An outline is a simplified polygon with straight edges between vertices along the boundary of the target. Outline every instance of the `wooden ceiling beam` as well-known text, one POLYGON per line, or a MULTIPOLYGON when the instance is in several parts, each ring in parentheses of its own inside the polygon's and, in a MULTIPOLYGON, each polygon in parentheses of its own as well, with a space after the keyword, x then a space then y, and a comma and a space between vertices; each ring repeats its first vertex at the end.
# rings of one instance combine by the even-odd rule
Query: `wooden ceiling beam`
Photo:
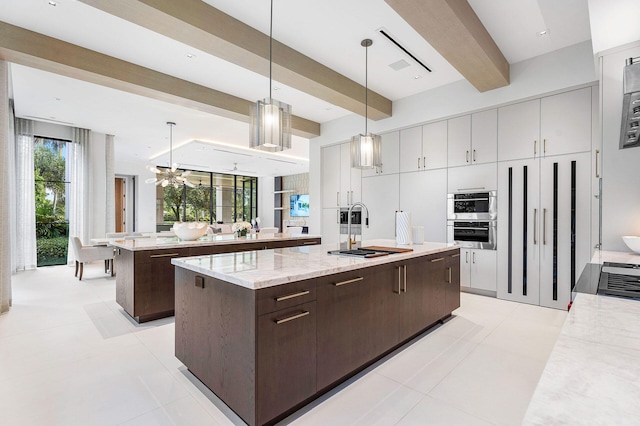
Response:
POLYGON ((509 64, 484 26, 466 0, 384 0, 392 8, 408 23, 478 90, 482 92, 509 85, 510 80, 509 69, 509 64))
MULTIPOLYGON (((269 76, 269 36, 249 26, 200 0, 80 0, 81 2, 215 56, 229 62, 265 76, 269 76)), ((360 115, 365 115, 365 90, 363 86, 274 39, 273 44, 273 79, 283 84, 360 115)), ((369 89, 368 102, 368 117, 374 120, 389 118, 392 113, 392 101, 369 89)))
MULTIPOLYGON (((250 101, 112 57, 19 27, 0 21, 0 59, 123 91, 245 122, 249 122, 250 101)), ((292 116, 292 134, 306 138, 312 138, 320 135, 320 124, 297 116, 292 116)))

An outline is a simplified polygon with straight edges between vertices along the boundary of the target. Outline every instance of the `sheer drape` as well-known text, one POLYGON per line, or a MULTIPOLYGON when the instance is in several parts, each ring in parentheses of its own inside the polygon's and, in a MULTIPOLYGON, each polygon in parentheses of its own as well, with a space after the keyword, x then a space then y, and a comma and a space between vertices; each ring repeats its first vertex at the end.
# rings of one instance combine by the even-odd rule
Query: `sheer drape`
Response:
MULTIPOLYGON (((69 237, 71 238, 75 236, 79 237, 84 244, 88 244, 90 225, 89 203, 90 199, 89 188, 90 188, 89 153, 90 145, 89 141, 90 137, 90 131, 86 129, 74 128, 72 143, 68 144, 67 168, 68 178, 70 182, 68 205, 69 205, 69 237)), ((68 258, 68 264, 74 263, 75 259, 75 254, 69 243, 68 258)))
POLYGON ((15 196, 16 238, 14 246, 15 266, 17 270, 35 269, 37 265, 36 230, 35 215, 34 160, 34 121, 17 118, 15 122, 15 160, 16 192, 15 196))
POLYGON ((7 312, 11 305, 11 276, 13 269, 12 243, 15 238, 12 231, 14 227, 12 209, 12 203, 14 191, 13 170, 14 157, 13 152, 15 135, 12 124, 13 120, 13 106, 9 96, 10 79, 8 63, 0 60, 0 193, 0 237, 0 313, 7 312))
POLYGON ((114 150, 114 135, 106 135, 105 146, 106 178, 106 186, 105 191, 106 201, 105 224, 105 232, 112 233, 110 232, 115 232, 115 195, 114 150))

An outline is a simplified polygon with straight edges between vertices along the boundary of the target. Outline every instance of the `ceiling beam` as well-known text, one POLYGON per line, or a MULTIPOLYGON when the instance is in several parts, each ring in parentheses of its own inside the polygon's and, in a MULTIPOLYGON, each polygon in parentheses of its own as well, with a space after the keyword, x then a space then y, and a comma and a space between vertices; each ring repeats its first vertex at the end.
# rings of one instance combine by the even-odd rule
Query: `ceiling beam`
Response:
MULTIPOLYGON (((112 57, 19 27, 0 21, 0 59, 123 91, 249 123, 250 101, 112 57)), ((292 134, 306 138, 312 138, 320 135, 320 124, 297 116, 292 116, 292 134)))
MULTIPOLYGON (((79 0, 84 3, 220 58, 229 62, 265 76, 269 76, 269 36, 249 26, 200 0, 79 0)), ((274 39, 273 44, 273 79, 283 84, 360 115, 365 115, 365 87, 274 39)), ((392 114, 392 101, 369 89, 368 102, 368 117, 374 120, 389 118, 392 114)))
POLYGON ((384 0, 478 90, 482 92, 509 85, 509 64, 469 4, 466 0, 384 0))

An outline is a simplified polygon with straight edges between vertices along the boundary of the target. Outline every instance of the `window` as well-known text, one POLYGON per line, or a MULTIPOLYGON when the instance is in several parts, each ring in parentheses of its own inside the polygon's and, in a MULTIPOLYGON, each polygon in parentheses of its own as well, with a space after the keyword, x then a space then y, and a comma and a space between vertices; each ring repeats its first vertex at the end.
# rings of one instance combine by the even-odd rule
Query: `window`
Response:
POLYGON ((37 266, 66 264, 68 245, 68 214, 66 202, 69 185, 66 163, 68 141, 36 137, 34 147, 34 170, 37 260, 37 266))

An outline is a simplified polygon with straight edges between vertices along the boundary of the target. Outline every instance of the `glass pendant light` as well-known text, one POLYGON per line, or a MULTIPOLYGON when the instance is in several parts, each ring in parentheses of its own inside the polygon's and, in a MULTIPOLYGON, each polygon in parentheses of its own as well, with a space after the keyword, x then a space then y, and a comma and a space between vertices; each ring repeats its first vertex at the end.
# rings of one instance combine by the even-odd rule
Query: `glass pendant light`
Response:
POLYGON ((172 156, 172 150, 173 126, 177 125, 173 122, 167 122, 166 124, 170 126, 170 162, 169 160, 170 168, 163 170, 161 170, 155 167, 149 167, 149 170, 160 176, 158 177, 146 179, 145 183, 154 183, 158 186, 165 187, 171 185, 176 188, 183 184, 189 187, 196 187, 186 179, 192 172, 189 170, 182 172, 178 172, 178 163, 173 163, 172 156))
POLYGON ((380 136, 368 132, 368 49, 373 43, 371 39, 365 39, 361 41, 361 46, 365 47, 365 132, 352 137, 351 142, 351 162, 352 168, 365 169, 369 169, 381 166, 381 140, 380 136))
POLYGON ((291 106, 282 102, 272 99, 272 49, 273 39, 272 34, 273 12, 273 0, 271 0, 269 60, 269 97, 257 102, 251 106, 250 115, 250 147, 271 152, 280 151, 291 148, 291 106))

